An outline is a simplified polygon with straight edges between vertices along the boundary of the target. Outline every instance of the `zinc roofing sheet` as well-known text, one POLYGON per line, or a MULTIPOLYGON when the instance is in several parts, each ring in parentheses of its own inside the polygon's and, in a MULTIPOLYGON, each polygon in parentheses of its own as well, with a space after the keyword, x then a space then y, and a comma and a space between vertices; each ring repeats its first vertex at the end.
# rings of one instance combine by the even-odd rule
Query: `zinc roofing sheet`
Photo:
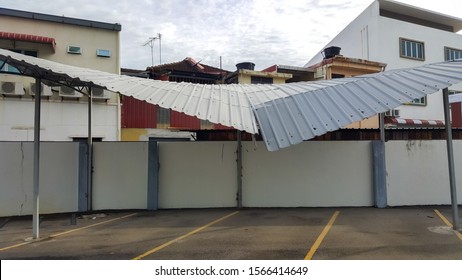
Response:
POLYGON ((45 79, 58 80, 73 84, 97 85, 154 104, 219 124, 233 127, 240 130, 255 134, 261 132, 268 150, 273 151, 290 146, 337 129, 349 124, 388 110, 462 81, 462 61, 434 63, 413 68, 389 71, 376 74, 324 81, 304 82, 285 84, 250 84, 210 85, 161 81, 125 76, 61 64, 0 49, 0 58, 23 70, 25 74, 34 75, 33 71, 39 72, 45 79))
POLYGON ((457 93, 459 94, 454 94, 449 96, 449 102, 452 103, 462 102, 462 93, 457 93))

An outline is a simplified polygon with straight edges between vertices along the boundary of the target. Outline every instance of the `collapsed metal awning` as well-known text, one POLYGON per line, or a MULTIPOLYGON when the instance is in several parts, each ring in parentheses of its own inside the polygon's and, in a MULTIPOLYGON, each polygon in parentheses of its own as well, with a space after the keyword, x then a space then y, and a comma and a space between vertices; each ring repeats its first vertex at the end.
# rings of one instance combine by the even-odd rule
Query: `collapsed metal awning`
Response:
POLYGON ((340 128, 352 123, 395 108, 400 105, 435 92, 462 81, 462 61, 441 62, 408 69, 395 70, 374 74, 336 80, 265 85, 253 84, 210 85, 168 82, 125 76, 61 64, 0 49, 0 60, 13 65, 26 75, 40 74, 42 79, 63 83, 73 86, 83 85, 104 87, 110 90, 169 109, 215 123, 231 127, 254 134, 261 133, 268 150, 273 151, 290 146, 340 128))

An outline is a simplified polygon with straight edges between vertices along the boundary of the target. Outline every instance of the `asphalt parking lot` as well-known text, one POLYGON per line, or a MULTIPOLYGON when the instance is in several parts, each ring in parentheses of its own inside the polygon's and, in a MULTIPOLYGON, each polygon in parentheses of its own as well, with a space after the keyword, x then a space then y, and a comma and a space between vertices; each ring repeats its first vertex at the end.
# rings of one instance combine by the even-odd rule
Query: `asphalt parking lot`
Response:
POLYGON ((450 229, 451 208, 444 206, 431 207, 413 207, 378 209, 374 208, 319 208, 195 209, 117 212, 103 212, 78 216, 74 225, 70 214, 44 215, 40 221, 40 240, 31 240, 32 232, 31 217, 20 217, 0 218, 0 259, 49 259, 53 260, 98 259, 110 260, 114 259, 181 260, 185 259, 206 260, 210 259, 253 260, 301 260, 305 259, 322 260, 334 260, 357 259, 361 260, 442 259, 462 260, 462 234, 450 229))

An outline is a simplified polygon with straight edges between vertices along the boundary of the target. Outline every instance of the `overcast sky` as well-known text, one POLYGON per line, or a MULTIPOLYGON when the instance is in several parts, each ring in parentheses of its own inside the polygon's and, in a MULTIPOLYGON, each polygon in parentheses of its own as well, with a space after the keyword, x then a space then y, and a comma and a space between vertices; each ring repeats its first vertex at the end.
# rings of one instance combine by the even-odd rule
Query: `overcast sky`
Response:
MULTIPOLYGON (((221 55, 224 69, 234 70, 236 63, 247 61, 255 62, 257 71, 275 64, 302 66, 317 53, 339 32, 373 2, 373 0, 154 0, 78 0, 74 1, 64 0, 0 0, 0 7, 114 23, 122 24, 121 41, 121 64, 122 68, 143 69, 151 65, 151 48, 143 45, 151 37, 157 37, 158 32, 162 34, 162 63, 177 62, 189 56, 205 64, 218 67, 221 55)), ((462 0, 400 0, 400 2, 462 18, 462 0)), ((154 65, 159 64, 159 41, 154 40, 154 65)))

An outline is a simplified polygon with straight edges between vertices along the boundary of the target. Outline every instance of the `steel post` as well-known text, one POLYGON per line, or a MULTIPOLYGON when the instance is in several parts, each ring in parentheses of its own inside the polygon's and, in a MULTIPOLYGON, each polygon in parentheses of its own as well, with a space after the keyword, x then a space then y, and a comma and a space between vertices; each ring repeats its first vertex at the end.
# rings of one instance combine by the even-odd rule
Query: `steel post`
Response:
POLYGON ((93 90, 90 86, 89 90, 88 101, 88 144, 87 173, 87 207, 90 212, 92 209, 92 191, 93 193, 92 186, 92 150, 93 146, 92 135, 92 92, 93 90))
POLYGON ((459 230, 459 221, 458 208, 456 188, 456 183, 454 161, 454 157, 452 137, 452 132, 450 116, 449 103, 449 92, 447 87, 443 91, 444 117, 445 115, 445 125, 447 136, 447 146, 448 162, 449 174, 450 186, 451 198, 452 210, 453 230, 459 230))
POLYGON ((237 130, 237 188, 238 186, 237 195, 237 200, 238 208, 242 208, 242 150, 241 135, 241 131, 237 130))
POLYGON ((33 172, 33 211, 32 224, 33 238, 38 240, 39 236, 39 223, 40 225, 39 216, 39 184, 40 150, 40 127, 41 105, 41 78, 35 78, 35 93, 34 126, 34 154, 33 165, 34 163, 33 172))

